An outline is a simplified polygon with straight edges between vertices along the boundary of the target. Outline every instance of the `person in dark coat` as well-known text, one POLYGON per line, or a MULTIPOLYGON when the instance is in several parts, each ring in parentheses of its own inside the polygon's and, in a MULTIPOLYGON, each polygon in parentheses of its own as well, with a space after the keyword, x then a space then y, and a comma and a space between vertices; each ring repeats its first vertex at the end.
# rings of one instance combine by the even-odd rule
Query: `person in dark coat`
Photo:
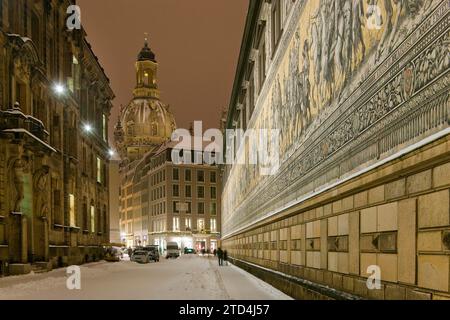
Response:
POLYGON ((213 253, 213 254, 215 258, 217 254, 217 250, 215 249, 214 248, 213 253))
POLYGON ((219 266, 222 266, 223 264, 223 252, 221 248, 218 248, 217 253, 218 258, 219 266))
POLYGON ((225 265, 228 265, 227 261, 228 257, 227 250, 224 250, 223 253, 223 260, 225 263, 225 265))
POLYGON ((131 247, 129 247, 127 251, 128 251, 128 255, 131 261, 133 251, 131 247))

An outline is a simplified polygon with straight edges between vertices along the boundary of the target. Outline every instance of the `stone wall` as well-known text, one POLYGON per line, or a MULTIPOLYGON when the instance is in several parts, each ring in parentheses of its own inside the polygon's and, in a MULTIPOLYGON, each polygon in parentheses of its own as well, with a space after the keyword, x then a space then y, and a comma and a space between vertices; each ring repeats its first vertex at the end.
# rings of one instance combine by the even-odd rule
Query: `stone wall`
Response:
POLYGON ((239 234, 224 240, 223 245, 229 252, 231 257, 255 265, 245 265, 246 269, 263 278, 294 297, 310 299, 315 297, 297 279, 310 281, 314 284, 328 286, 342 293, 348 293, 364 299, 450 299, 450 281, 449 277, 450 263, 450 135, 446 136, 377 168, 317 195, 278 215, 256 224, 239 234), (372 265, 380 266, 382 284, 380 290, 369 290, 366 284, 368 275, 367 268, 372 265), (281 273, 285 277, 266 271, 260 268, 266 268, 281 273))
MULTIPOLYGON (((226 166, 223 193, 223 233, 226 238, 242 228, 303 200, 310 194, 324 189, 395 155, 408 147, 437 133, 449 132, 449 62, 448 55, 450 6, 448 1, 433 1, 431 6, 424 5, 414 14, 404 7, 398 7, 399 12, 398 30, 390 30, 385 24, 380 32, 364 30, 365 53, 362 58, 355 54, 352 58, 356 61, 342 79, 332 72, 333 78, 320 78, 317 84, 311 75, 314 64, 319 64, 308 49, 314 41, 313 27, 329 27, 330 22, 312 19, 316 12, 323 10, 318 1, 296 1, 286 22, 284 32, 277 47, 266 55, 274 57, 267 64, 268 75, 255 89, 255 104, 247 128, 241 128, 239 123, 230 124, 229 129, 278 130, 279 145, 277 150, 280 166, 274 175, 261 174, 261 165, 226 166), (389 43, 381 34, 397 33, 395 44, 389 43), (314 92, 318 91, 333 92, 315 98, 314 92), (306 117, 304 108, 312 111, 306 117), (301 88, 310 88, 304 93, 301 88)), ((232 101, 228 118, 237 119, 242 112, 237 107, 249 94, 245 77, 253 76, 247 73, 244 78, 236 79, 236 102, 232 101)), ((243 70, 252 70, 257 73, 258 65, 251 56, 259 53, 252 48, 258 30, 255 26, 254 34, 245 40, 244 46, 251 54, 249 59, 239 67, 243 70)), ((235 161, 246 164, 246 143, 240 143, 235 161)), ((339 69, 334 59, 329 58, 330 65, 317 65, 319 75, 323 75, 325 67, 339 69)), ((271 19, 264 14, 267 10, 253 13, 263 23, 271 19)), ((341 37, 336 35, 327 39, 338 46, 341 37)), ((339 8, 330 5, 330 9, 339 14, 339 8)), ((270 148, 265 145, 257 145, 258 150, 270 148)), ((349 35, 347 41, 355 45, 353 38, 349 35)))
POLYGON ((449 69, 450 1, 372 1, 383 20, 378 29, 373 27, 373 10, 366 1, 299 0, 295 1, 274 0, 270 2, 251 1, 225 129, 268 130, 275 133, 269 143, 229 140, 226 147, 237 152, 227 163, 242 163, 246 165, 225 165, 222 201, 222 229, 223 245, 235 260, 256 274, 260 274, 297 298, 317 298, 308 292, 323 285, 363 298, 386 299, 449 298, 449 191, 450 77, 449 69), (267 151, 279 159, 269 176, 262 173, 263 164, 250 165, 247 149, 267 151), (381 271, 381 290, 367 290, 368 266, 378 266, 381 271), (281 29, 277 29, 279 4, 291 3, 281 13, 281 29), (296 292, 295 286, 304 286, 308 281, 314 285, 296 292), (290 289, 285 281, 296 284, 290 289))

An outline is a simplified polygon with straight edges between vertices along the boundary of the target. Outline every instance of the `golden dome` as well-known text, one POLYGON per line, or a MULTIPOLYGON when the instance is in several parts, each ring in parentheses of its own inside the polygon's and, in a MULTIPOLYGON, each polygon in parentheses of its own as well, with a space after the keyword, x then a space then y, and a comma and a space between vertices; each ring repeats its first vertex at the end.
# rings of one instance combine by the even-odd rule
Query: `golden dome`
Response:
POLYGON ((123 110, 121 122, 125 132, 125 136, 130 139, 136 138, 147 137, 157 140, 165 140, 170 139, 172 133, 175 129, 175 121, 173 115, 169 112, 167 107, 161 101, 153 99, 135 99, 123 110))
POLYGON ((116 127, 115 134, 116 143, 119 154, 124 162, 129 163, 140 159, 149 152, 155 151, 162 144, 171 139, 172 132, 177 128, 173 114, 169 111, 169 107, 161 102, 159 98, 159 91, 156 84, 156 80, 157 62, 145 60, 143 61, 138 60, 136 63, 137 83, 133 95, 134 97, 128 105, 122 109, 119 117, 119 121, 116 127))

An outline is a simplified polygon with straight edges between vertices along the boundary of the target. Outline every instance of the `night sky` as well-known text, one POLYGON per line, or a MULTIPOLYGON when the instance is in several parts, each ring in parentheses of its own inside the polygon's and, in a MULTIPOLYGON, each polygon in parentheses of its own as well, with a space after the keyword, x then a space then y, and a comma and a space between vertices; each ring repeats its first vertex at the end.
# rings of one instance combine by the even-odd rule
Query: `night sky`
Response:
POLYGON ((77 4, 81 7, 82 22, 94 51, 109 77, 116 96, 110 122, 110 139, 114 128, 121 103, 126 106, 132 97, 132 90, 135 85, 135 73, 134 65, 138 53, 143 46, 145 32, 149 32, 149 42, 159 64, 158 75, 158 82, 163 102, 169 105, 174 114, 179 128, 189 128, 190 121, 203 120, 205 128, 218 128, 222 108, 228 105, 232 89, 249 0, 78 0, 77 4))

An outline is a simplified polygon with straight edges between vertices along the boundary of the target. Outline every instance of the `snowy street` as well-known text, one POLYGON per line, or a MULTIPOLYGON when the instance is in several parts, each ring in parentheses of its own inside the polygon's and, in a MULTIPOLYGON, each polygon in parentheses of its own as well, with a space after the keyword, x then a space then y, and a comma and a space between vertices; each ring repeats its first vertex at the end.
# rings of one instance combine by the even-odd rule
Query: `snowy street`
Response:
POLYGON ((159 263, 139 264, 128 261, 123 261, 116 263, 101 262, 88 264, 81 266, 81 290, 69 290, 66 286, 67 277, 65 268, 54 270, 48 273, 0 278, 0 300, 15 299, 57 299, 80 299, 84 300, 107 299, 124 299, 131 300, 154 299, 189 300, 226 300, 230 299, 243 300, 283 300, 291 298, 250 274, 230 264, 219 268, 217 260, 212 257, 202 257, 195 255, 185 255, 175 260, 161 259, 159 263))

